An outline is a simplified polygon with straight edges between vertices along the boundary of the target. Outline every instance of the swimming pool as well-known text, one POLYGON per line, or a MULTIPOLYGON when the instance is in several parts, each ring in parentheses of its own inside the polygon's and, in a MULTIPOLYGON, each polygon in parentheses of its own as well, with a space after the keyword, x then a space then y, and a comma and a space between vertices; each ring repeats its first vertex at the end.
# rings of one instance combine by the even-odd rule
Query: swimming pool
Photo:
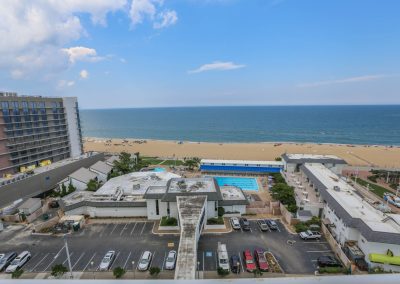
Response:
POLYGON ((155 168, 154 167, 153 172, 165 172, 165 169, 163 168, 155 168))
POLYGON ((256 178, 252 178, 232 177, 214 177, 217 182, 218 186, 235 186, 240 188, 245 191, 245 190, 258 191, 259 188, 258 185, 256 178))

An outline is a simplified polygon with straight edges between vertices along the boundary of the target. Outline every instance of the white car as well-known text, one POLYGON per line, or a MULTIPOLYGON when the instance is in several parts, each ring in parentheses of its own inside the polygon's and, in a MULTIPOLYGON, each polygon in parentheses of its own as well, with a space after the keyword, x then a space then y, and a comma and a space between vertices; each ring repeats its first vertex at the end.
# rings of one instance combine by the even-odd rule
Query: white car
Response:
POLYGON ((105 271, 109 270, 115 258, 115 251, 108 251, 104 257, 103 258, 99 266, 99 270, 101 271, 105 271))
POLYGON ((29 261, 31 257, 31 253, 27 251, 24 251, 18 255, 11 263, 7 268, 6 271, 6 273, 12 273, 17 270, 21 268, 29 261))
POLYGON ((142 255, 139 261, 137 268, 140 271, 144 271, 148 270, 149 267, 151 262, 152 257, 152 253, 149 251, 145 251, 142 255))
POLYGON ((321 238, 321 234, 319 232, 315 231, 312 231, 308 230, 304 232, 300 232, 299 235, 302 238, 300 239, 307 240, 313 240, 311 239, 319 240, 321 238))
POLYGON ((176 258, 176 251, 172 250, 171 251, 170 250, 166 259, 165 265, 165 269, 167 270, 173 270, 175 268, 176 258))
POLYGON ((241 228, 239 220, 237 217, 233 217, 230 219, 231 223, 233 229, 240 230, 241 228))

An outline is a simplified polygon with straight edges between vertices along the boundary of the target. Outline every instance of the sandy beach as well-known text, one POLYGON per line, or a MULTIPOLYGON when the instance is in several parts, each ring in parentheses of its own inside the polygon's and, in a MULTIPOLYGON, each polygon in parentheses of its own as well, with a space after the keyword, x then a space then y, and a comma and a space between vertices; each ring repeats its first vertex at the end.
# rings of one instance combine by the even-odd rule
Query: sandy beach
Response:
POLYGON ((297 143, 222 143, 163 141, 159 140, 139 139, 128 139, 84 138, 84 147, 85 151, 95 151, 117 153, 122 151, 133 152, 140 152, 141 155, 168 158, 201 157, 199 158, 254 160, 273 160, 285 152, 290 153, 329 154, 339 156, 347 161, 350 165, 359 166, 371 166, 387 168, 400 168, 400 147, 357 145, 327 144, 297 143))

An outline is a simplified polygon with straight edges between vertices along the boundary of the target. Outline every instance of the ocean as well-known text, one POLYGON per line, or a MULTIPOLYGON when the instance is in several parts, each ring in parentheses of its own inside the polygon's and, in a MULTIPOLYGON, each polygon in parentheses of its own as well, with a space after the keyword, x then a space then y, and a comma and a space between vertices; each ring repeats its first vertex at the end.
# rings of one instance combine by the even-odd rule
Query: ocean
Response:
POLYGON ((80 111, 84 137, 131 138, 185 141, 220 142, 299 142, 326 143, 379 145, 400 145, 400 105, 393 106, 280 106, 240 107, 190 107, 168 108, 145 108, 84 110, 80 111))

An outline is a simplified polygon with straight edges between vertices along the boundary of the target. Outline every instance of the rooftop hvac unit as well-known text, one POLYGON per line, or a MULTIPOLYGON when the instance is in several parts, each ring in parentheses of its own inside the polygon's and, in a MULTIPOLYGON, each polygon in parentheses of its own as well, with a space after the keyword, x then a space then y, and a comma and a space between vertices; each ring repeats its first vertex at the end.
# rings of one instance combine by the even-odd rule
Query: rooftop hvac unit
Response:
POLYGON ((338 186, 334 186, 333 189, 338 192, 340 191, 340 187, 338 186))

